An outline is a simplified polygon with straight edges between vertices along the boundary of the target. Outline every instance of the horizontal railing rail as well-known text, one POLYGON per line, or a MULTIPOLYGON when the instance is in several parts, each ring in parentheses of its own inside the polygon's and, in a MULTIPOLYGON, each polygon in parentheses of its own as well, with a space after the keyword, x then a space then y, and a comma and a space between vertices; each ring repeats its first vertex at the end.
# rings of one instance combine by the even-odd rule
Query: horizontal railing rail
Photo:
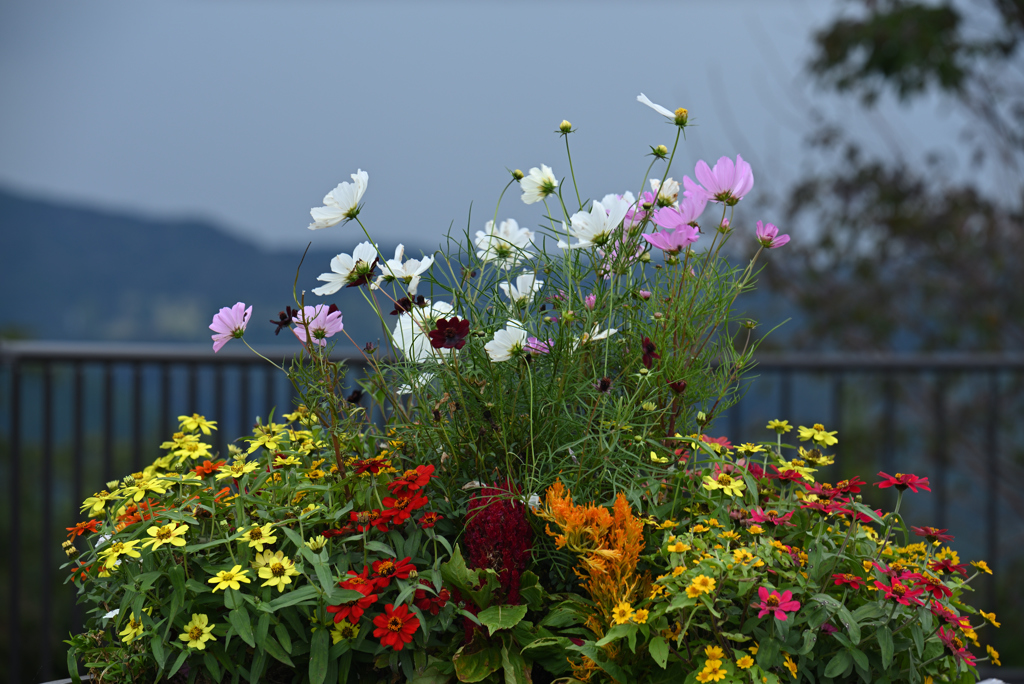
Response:
MULTIPOLYGON (((7 501, 0 504, 4 557, 0 564, 0 581, 7 589, 0 634, 0 681, 36 682, 54 678, 62 661, 60 642, 68 632, 81 627, 81 616, 71 591, 58 573, 60 535, 78 520, 78 502, 120 473, 141 471, 145 456, 174 431, 177 415, 198 412, 220 423, 217 447, 225 454, 229 435, 247 434, 255 417, 290 406, 295 393, 278 371, 241 345, 229 345, 215 355, 208 344, 196 345, 17 341, 0 343, 0 469, 6 482, 7 501)), ((844 436, 866 430, 876 439, 869 450, 843 438, 838 448, 845 458, 870 462, 889 473, 925 460, 933 487, 931 525, 946 527, 962 481, 972 482, 990 492, 981 501, 985 532, 975 541, 996 567, 1007 550, 1024 549, 1024 541, 1003 533, 1020 530, 1020 509, 1007 506, 1009 453, 1024 455, 1024 438, 1014 426, 1024 383, 1024 354, 912 354, 788 353, 758 355, 749 374, 766 380, 720 418, 733 442, 764 439, 762 414, 783 418, 806 415, 844 436), (976 471, 965 481, 953 456, 961 414, 968 410, 978 431, 976 471), (757 414, 760 422, 752 425, 744 417, 757 414)), ((297 353, 297 344, 257 347, 268 359, 287 360, 297 353)), ((356 378, 366 370, 361 353, 338 354, 331 358, 350 364, 356 378)))

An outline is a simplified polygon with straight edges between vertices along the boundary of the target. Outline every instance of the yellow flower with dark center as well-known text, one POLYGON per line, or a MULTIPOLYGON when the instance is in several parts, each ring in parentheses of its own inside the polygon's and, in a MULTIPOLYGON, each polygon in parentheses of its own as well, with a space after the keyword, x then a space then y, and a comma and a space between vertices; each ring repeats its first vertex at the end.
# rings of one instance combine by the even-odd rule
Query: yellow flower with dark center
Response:
POLYGON ((104 510, 106 502, 117 498, 115 495, 108 493, 105 489, 100 492, 96 493, 91 497, 85 499, 80 509, 82 513, 88 511, 89 516, 94 517, 99 516, 104 510))
POLYGON ((216 421, 209 421, 203 416, 195 413, 190 416, 178 416, 179 424, 179 429, 183 431, 193 432, 200 431, 205 435, 210 435, 212 430, 217 430, 217 425, 216 421))
POLYGON ((152 537, 143 543, 143 548, 151 546, 154 551, 164 544, 169 544, 177 547, 184 546, 186 543, 182 537, 188 530, 188 525, 177 523, 172 523, 162 526, 152 526, 147 529, 147 533, 152 537))
POLYGON ((218 468, 217 480, 228 478, 239 479, 245 475, 254 471, 258 468, 257 462, 248 462, 237 460, 230 465, 224 465, 218 468))
POLYGON ((709 491, 718 490, 722 491, 730 496, 740 496, 746 486, 743 480, 729 475, 729 474, 722 472, 715 476, 708 475, 703 477, 703 487, 709 491))
MULTIPOLYGON (((124 629, 119 634, 125 644, 131 644, 137 638, 143 634, 144 630, 144 626, 141 619, 137 619, 133 611, 124 629)), ((151 607, 145 610, 146 614, 151 614, 151 607)))
POLYGON ((784 665, 790 672, 790 673, 795 680, 797 676, 797 666, 788 653, 784 653, 784 665))
POLYGON ((649 616, 649 611, 646 609, 639 609, 635 611, 632 619, 635 623, 640 624, 645 624, 649 616))
POLYGON ((749 526, 748 531, 752 534, 762 534, 764 531, 763 527, 757 524, 749 526))
MULTIPOLYGON (((971 565, 976 567, 980 570, 988 574, 993 574, 986 561, 971 561, 971 565)), ((955 557, 954 563, 958 563, 959 559, 955 557)), ((937 554, 937 558, 942 559, 937 554)))
POLYGON ((235 565, 231 570, 219 572, 207 582, 216 585, 211 591, 223 590, 230 588, 236 590, 240 590, 240 583, 250 583, 251 581, 247 576, 247 570, 242 570, 241 565, 235 565))
POLYGON ((691 598, 695 598, 701 594, 714 592, 715 588, 716 580, 702 574, 695 577, 687 588, 686 593, 691 598))
POLYGON ((753 453, 760 453, 765 451, 764 447, 750 443, 746 443, 736 447, 737 452, 742 454, 753 453))
MULTIPOLYGON (((935 558, 938 560, 950 559, 955 564, 959 564, 960 561, 958 553, 947 546, 936 554, 935 558)), ((988 566, 984 564, 984 561, 979 561, 970 563, 980 568, 979 563, 985 566, 982 569, 991 574, 991 570, 988 570, 988 566)))
POLYGON ((682 542, 677 543, 668 546, 668 551, 672 553, 684 553, 692 548, 690 546, 682 542))
POLYGON ((104 560, 103 566, 108 570, 114 567, 117 562, 119 557, 123 555, 134 558, 138 558, 142 555, 132 547, 140 543, 140 539, 124 542, 115 542, 108 547, 98 553, 98 557, 104 560))
POLYGON ((261 586, 277 587, 279 592, 283 592, 286 585, 292 582, 291 577, 300 574, 295 570, 293 561, 285 557, 263 566, 259 570, 259 578, 267 580, 261 586))
POLYGON ((822 446, 831 446, 838 443, 838 439, 835 437, 837 431, 827 432, 822 424, 815 424, 811 427, 798 426, 799 438, 802 441, 812 440, 816 443, 822 446))
POLYGON ((304 543, 309 548, 314 551, 318 551, 325 547, 327 543, 327 539, 323 535, 318 535, 318 536, 311 538, 304 543))
POLYGON ((702 524, 698 524, 693 526, 689 531, 695 534, 698 534, 710 531, 711 528, 706 526, 702 524))
POLYGON ((741 657, 736 661, 736 666, 742 669, 747 669, 754 665, 754 660, 750 655, 745 655, 741 657))
POLYGON ((622 601, 612 610, 612 619, 614 624, 624 624, 630 621, 634 615, 634 611, 629 602, 622 601))
POLYGON ((686 571, 686 566, 676 566, 671 573, 672 577, 678 577, 686 571))
POLYGON ((135 482, 135 484, 124 489, 122 494, 126 497, 133 498, 136 503, 146 496, 147 492, 151 492, 157 494, 164 494, 167 490, 163 484, 151 480, 143 479, 135 482))
POLYGON ((708 518, 706 522, 708 526, 714 528, 721 527, 721 523, 715 518, 708 518))
POLYGON ((348 620, 343 621, 335 624, 330 633, 332 640, 332 644, 336 644, 343 640, 349 641, 356 638, 359 633, 359 627, 350 623, 348 620))
POLYGON ((985 611, 981 610, 980 615, 988 622, 997 628, 1001 627, 1001 623, 997 622, 996 615, 994 612, 990 613, 986 613, 985 611))
POLYGON ((787 433, 792 430, 792 426, 790 426, 787 420, 772 420, 767 424, 766 428, 774 431, 778 434, 782 434, 787 433))
POLYGON ((197 460, 201 458, 208 458, 212 455, 208 444, 196 441, 184 443, 177 449, 172 452, 172 455, 178 457, 178 464, 184 463, 188 459, 197 460))
POLYGON ((196 648, 200 650, 205 650, 207 641, 216 640, 212 633, 215 625, 209 623, 207 614, 192 614, 190 622, 185 625, 185 632, 179 635, 179 639, 186 642, 189 648, 196 648))
POLYGON ((702 683, 709 682, 716 682, 725 678, 728 672, 721 668, 721 661, 715 660, 706 661, 705 668, 696 677, 697 681, 702 683))
POLYGON ((649 596, 650 600, 655 600, 664 596, 665 586, 658 584, 653 585, 649 596))
POLYGON ((704 650, 706 657, 711 660, 723 661, 725 655, 723 650, 721 647, 712 645, 707 645, 704 650))
POLYGON ((275 562, 280 562, 285 557, 282 551, 274 552, 270 550, 265 550, 264 552, 256 554, 253 560, 250 564, 253 568, 258 570, 263 567, 275 562))
POLYGON ((999 654, 991 645, 987 645, 986 650, 989 655, 990 659, 993 664, 997 666, 1001 666, 1001 663, 999 659, 999 654))
POLYGON ((250 548, 255 548, 260 552, 264 552, 264 545, 274 544, 277 539, 273 534, 272 525, 268 523, 262 526, 255 525, 237 540, 242 543, 248 543, 250 548))
POLYGON ((670 529, 674 528, 677 524, 674 520, 665 520, 658 526, 662 529, 670 529))
POLYGON ((276 466, 284 466, 301 465, 302 461, 293 455, 285 456, 279 454, 275 457, 274 464, 276 466))
POLYGON ((718 538, 726 539, 734 541, 739 539, 741 537, 737 532, 730 530, 720 533, 718 538))

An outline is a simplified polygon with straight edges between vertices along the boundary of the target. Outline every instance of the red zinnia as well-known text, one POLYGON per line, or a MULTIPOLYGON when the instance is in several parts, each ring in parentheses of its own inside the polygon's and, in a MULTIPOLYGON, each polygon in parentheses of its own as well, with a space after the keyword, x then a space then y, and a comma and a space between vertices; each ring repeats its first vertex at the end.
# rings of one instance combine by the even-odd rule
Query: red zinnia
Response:
POLYGON ((220 467, 226 463, 222 460, 212 462, 209 460, 205 460, 202 465, 196 466, 193 470, 199 477, 203 477, 211 475, 220 467))
POLYGON ((929 567, 932 571, 950 574, 957 572, 966 577, 966 566, 961 564, 955 564, 951 559, 947 558, 940 561, 932 561, 929 563, 929 567))
POLYGON ((772 465, 771 467, 775 472, 775 474, 768 477, 775 478, 785 481, 802 482, 803 478, 801 474, 794 470, 790 470, 780 471, 776 466, 772 465))
POLYGON ((411 557, 407 557, 401 560, 393 558, 386 558, 373 562, 373 580, 378 587, 386 587, 390 583, 391 579, 407 579, 412 571, 416 570, 415 566, 410 562, 411 557))
POLYGON ((374 590, 376 584, 374 580, 368 577, 369 567, 364 566, 362 573, 357 573, 353 570, 347 571, 347 576, 338 582, 338 586, 345 589, 357 591, 366 595, 371 594, 374 590))
POLYGON ((832 577, 835 581, 834 584, 838 586, 845 584, 849 586, 854 590, 859 590, 866 581, 862 578, 858 576, 844 573, 845 574, 833 574, 832 577))
POLYGON ((938 599, 952 596, 952 591, 939 579, 933 576, 920 574, 915 574, 914 581, 932 595, 933 598, 938 599))
POLYGON ((923 601, 917 598, 919 596, 924 593, 924 589, 912 589, 903 584, 899 579, 892 578, 889 586, 878 580, 875 581, 875 589, 885 592, 885 598, 894 600, 901 604, 908 606, 915 605, 923 605, 923 601))
POLYGON ((931 492, 927 477, 921 478, 911 474, 907 474, 897 473, 895 477, 889 475, 883 472, 879 472, 878 476, 884 478, 883 481, 875 484, 880 488, 896 487, 901 492, 909 488, 913 492, 917 493, 919 488, 931 492))
POLYGON ((418 466, 414 469, 406 470, 402 476, 396 479, 387 485, 392 494, 396 496, 407 496, 412 492, 423 488, 430 480, 435 470, 433 465, 418 466))
POLYGON ((835 486, 838 489, 844 494, 855 493, 860 493, 861 489, 860 488, 861 485, 866 485, 867 483, 863 481, 857 476, 856 476, 851 479, 838 482, 835 486))
POLYGON ((327 612, 334 614, 334 622, 337 623, 346 618, 351 624, 357 624, 367 608, 378 600, 377 594, 363 595, 363 597, 334 606, 327 606, 327 612))
POLYGON ((844 492, 839 488, 827 483, 816 483, 812 485, 804 485, 805 489, 808 494, 815 495, 821 498, 827 499, 831 499, 842 494, 844 492))
POLYGON ((368 472, 373 475, 377 475, 380 471, 390 467, 390 461, 386 458, 381 456, 371 458, 357 461, 354 465, 355 474, 362 474, 368 472))
POLYGON ((419 518, 419 523, 422 529, 433 528, 436 523, 444 517, 435 512, 428 512, 419 518))
POLYGON ((93 519, 86 522, 79 522, 73 527, 65 528, 69 531, 68 538, 72 539, 83 534, 87 531, 95 533, 98 531, 96 526, 100 523, 98 519, 93 519))
POLYGON ((950 625, 957 626, 963 629, 970 628, 970 622, 968 616, 958 616, 948 608, 937 601, 931 603, 930 609, 933 614, 944 619, 950 625))
POLYGON ((389 522, 389 516, 377 508, 367 511, 350 511, 350 521, 355 525, 355 529, 359 532, 365 532, 374 526, 378 531, 385 532, 388 530, 389 522))
POLYGON ((912 526, 911 530, 918 536, 926 537, 931 542, 939 541, 948 542, 953 540, 953 535, 945 534, 948 530, 931 527, 916 527, 912 526))
POLYGON ((757 617, 762 618, 769 613, 773 613, 776 618, 782 621, 787 620, 786 612, 795 612, 799 610, 801 604, 797 601, 792 599, 792 594, 788 589, 781 594, 776 590, 769 591, 766 587, 763 586, 758 588, 758 594, 761 600, 760 605, 756 604, 752 604, 753 607, 761 609, 757 617))
MULTIPOLYGON (((440 610, 446 606, 450 596, 448 589, 442 587, 436 596, 428 596, 424 589, 417 589, 414 596, 414 605, 422 611, 427 612, 435 616, 439 614, 440 610)), ((433 592, 433 586, 426 580, 420 580, 420 584, 430 588, 433 592)))
POLYGON ((399 497, 385 497, 382 503, 388 508, 383 514, 393 525, 400 525, 410 518, 412 513, 417 510, 428 504, 428 498, 413 493, 408 495, 399 497))
POLYGON ((402 650, 404 645, 411 642, 414 634, 420 625, 419 620, 414 614, 410 612, 406 605, 401 605, 396 610, 392 604, 386 604, 384 613, 374 618, 373 622, 376 627, 374 631, 374 636, 380 639, 382 645, 391 647, 395 650, 402 650))
POLYGON ((458 350, 464 347, 466 343, 465 338, 469 335, 470 325, 468 320, 461 320, 456 316, 449 319, 442 318, 437 320, 435 327, 429 334, 431 346, 436 349, 454 349, 458 350))
POLYGON ((969 652, 961 640, 956 635, 955 631, 940 627, 939 632, 940 638, 946 646, 952 653, 966 664, 971 666, 975 666, 975 656, 969 652))
POLYGON ((764 511, 760 506, 759 508, 750 511, 750 520, 756 523, 769 523, 775 526, 785 525, 788 526, 796 526, 792 523, 788 522, 793 514, 793 510, 785 514, 781 514, 775 510, 764 511))

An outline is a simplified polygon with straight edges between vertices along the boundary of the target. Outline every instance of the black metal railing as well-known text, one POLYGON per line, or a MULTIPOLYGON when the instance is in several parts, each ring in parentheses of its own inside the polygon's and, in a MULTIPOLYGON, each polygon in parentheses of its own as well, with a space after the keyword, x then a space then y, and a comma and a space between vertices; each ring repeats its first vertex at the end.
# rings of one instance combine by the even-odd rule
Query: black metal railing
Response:
MULTIPOLYGON (((41 682, 63 673, 63 639, 82 622, 72 587, 63 583, 59 545, 65 529, 79 520, 79 502, 120 474, 137 471, 160 454, 157 446, 175 431, 178 415, 198 412, 219 422, 216 446, 225 453, 228 436, 248 433, 255 418, 276 407, 278 415, 292 406, 292 387, 279 372, 243 348, 227 347, 215 356, 207 346, 19 342, 0 344, 0 467, 8 500, 0 505, 3 559, 0 563, 0 585, 6 588, 0 623, 0 682, 41 682)), ((994 569, 1024 559, 1023 505, 1014 498, 1024 454, 1024 421, 1020 421, 1024 391, 1024 355, 969 355, 888 356, 791 354, 759 357, 754 375, 762 376, 720 422, 734 443, 767 439, 763 423, 776 416, 797 423, 824 422, 840 435, 838 464, 846 463, 844 474, 921 470, 933 483, 930 511, 922 506, 907 513, 932 526, 962 528, 965 508, 976 519, 978 531, 963 538, 969 548, 983 552, 994 569), (978 452, 978 458, 966 465, 961 454, 978 452), (981 500, 970 499, 974 487, 981 500)), ((261 350, 273 359, 288 359, 294 347, 261 350)), ((985 604, 996 605, 995 584, 988 584, 985 604)), ((354 377, 362 373, 358 357, 345 359, 356 366, 354 377)))

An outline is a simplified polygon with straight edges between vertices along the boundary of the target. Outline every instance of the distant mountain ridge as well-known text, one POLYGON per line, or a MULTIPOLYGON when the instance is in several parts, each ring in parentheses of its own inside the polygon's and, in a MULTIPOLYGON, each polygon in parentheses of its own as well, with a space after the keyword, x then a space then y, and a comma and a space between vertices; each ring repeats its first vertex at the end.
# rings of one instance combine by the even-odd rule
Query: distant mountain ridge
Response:
MULTIPOLYGON (((162 220, 29 198, 0 189, 0 280, 5 304, 0 310, 0 335, 33 339, 187 342, 209 341, 208 325, 219 308, 240 301, 253 305, 253 317, 247 337, 260 342, 274 341, 272 319, 292 301, 291 292, 302 250, 272 252, 232 236, 212 224, 195 220, 162 220)), ((326 270, 336 251, 310 250, 302 267, 298 290, 306 289, 306 304, 334 302, 343 310, 345 326, 358 341, 375 340, 382 335, 371 311, 357 291, 343 289, 333 297, 321 298, 308 292, 317 285, 316 276, 326 270)), ((407 254, 419 252, 407 245, 407 254)))

